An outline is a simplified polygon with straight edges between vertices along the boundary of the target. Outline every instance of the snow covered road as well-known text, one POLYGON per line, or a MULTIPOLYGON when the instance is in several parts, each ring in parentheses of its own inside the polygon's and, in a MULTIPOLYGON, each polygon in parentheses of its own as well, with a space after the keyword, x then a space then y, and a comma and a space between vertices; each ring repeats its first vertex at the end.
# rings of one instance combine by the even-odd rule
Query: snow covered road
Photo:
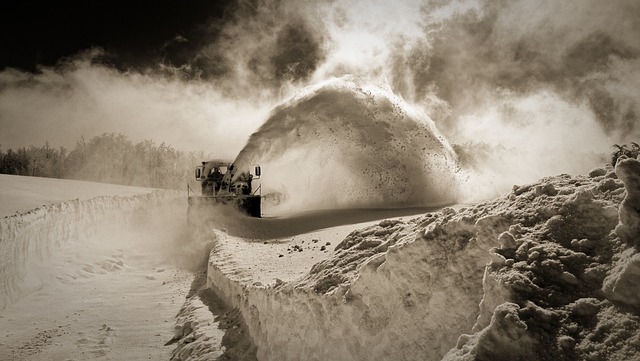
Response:
MULTIPOLYGON (((35 179, 28 177, 2 177, 2 201, 10 200, 16 185, 24 188, 23 179, 40 191, 48 189, 48 198, 38 198, 37 194, 23 199, 28 205, 35 201, 44 205, 34 210, 0 219, 0 270, 2 275, 0 305, 0 360, 156 360, 169 359, 173 346, 164 346, 174 335, 175 316, 183 304, 193 277, 185 268, 191 261, 181 257, 185 233, 185 211, 186 203, 179 192, 160 192, 149 189, 57 180, 35 179), (47 205, 47 202, 62 198, 87 198, 47 205)), ((21 198, 13 198, 14 208, 21 211, 21 198)))
MULTIPOLYGON (((248 353, 245 357, 251 358, 250 340, 233 334, 233 325, 241 327, 242 319, 202 282, 196 290, 191 271, 205 270, 208 251, 217 240, 202 240, 189 234, 186 228, 186 203, 180 192, 160 192, 147 189, 82 182, 19 177, 2 177, 2 197, 6 217, 1 219, 0 268, 2 276, 0 299, 0 360, 158 360, 185 357, 192 349, 167 344, 175 335, 188 337, 192 333, 204 337, 190 347, 201 347, 192 356, 214 358, 227 352, 227 356, 248 353), (225 330, 218 317, 231 328, 231 344, 221 345, 225 330), (38 203, 38 208, 24 211, 38 203)), ((254 237, 249 248, 235 250, 250 270, 254 262, 252 279, 273 281, 277 278, 289 281, 301 276, 314 264, 331 254, 330 245, 339 243, 349 232, 379 219, 420 212, 413 210, 325 211, 261 220, 231 217, 225 229, 246 239, 254 237), (277 263, 272 261, 277 252, 283 253, 277 263)), ((217 230, 210 233, 215 238, 217 230)))
POLYGON ((97 237, 63 247, 54 258, 34 269, 37 274, 30 274, 31 292, 3 310, 0 317, 0 360, 157 360, 168 359, 172 348, 163 346, 173 335, 174 317, 182 304, 191 282, 191 276, 188 272, 177 270, 175 266, 148 252, 149 248, 138 243, 140 238, 125 236, 114 238, 97 237))
POLYGON ((515 186, 509 194, 494 200, 462 208, 447 208, 410 219, 392 219, 366 224, 346 218, 340 212, 261 220, 237 218, 223 227, 204 222, 187 231, 184 199, 174 194, 151 193, 127 197, 103 197, 48 206, 31 213, 1 219, 2 296, 6 306, 0 313, 0 360, 99 360, 103 359, 256 360, 527 360, 550 359, 637 360, 640 350, 639 251, 640 160, 626 159, 614 167, 596 168, 586 176, 559 175, 534 184, 515 186), (189 275, 180 269, 196 270, 194 283, 189 275))

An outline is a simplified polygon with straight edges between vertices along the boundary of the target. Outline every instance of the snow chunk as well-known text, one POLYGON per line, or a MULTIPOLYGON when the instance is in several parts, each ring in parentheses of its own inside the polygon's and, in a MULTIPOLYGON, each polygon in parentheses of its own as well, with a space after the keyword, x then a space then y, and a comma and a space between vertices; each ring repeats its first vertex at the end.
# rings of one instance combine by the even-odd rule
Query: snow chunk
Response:
POLYGON ((616 263, 615 266, 604 281, 603 290, 608 299, 626 304, 634 307, 640 310, 640 254, 633 249, 627 249, 616 263))
POLYGON ((583 298, 577 300, 573 303, 568 306, 569 310, 575 315, 580 316, 592 316, 597 314, 601 308, 602 302, 601 302, 595 298, 583 298))
POLYGON ((588 174, 590 178, 594 178, 603 176, 607 174, 607 170, 603 168, 596 168, 592 170, 588 174))
POLYGON ((548 184, 537 185, 534 190, 536 196, 546 195, 549 196, 554 196, 558 194, 558 192, 553 185, 554 184, 546 183, 548 184))
POLYGON ((533 353, 533 349, 536 345, 536 341, 528 333, 528 326, 520 317, 520 307, 516 304, 507 302, 500 305, 496 308, 493 314, 490 325, 482 331, 472 336, 465 335, 461 336, 456 347, 449 352, 443 359, 443 361, 465 360, 508 360, 529 359, 533 353))
POLYGON ((625 189, 627 194, 620 207, 620 223, 616 228, 616 233, 620 236, 622 240, 633 246, 640 247, 640 161, 628 158, 618 162, 615 169, 618 176, 625 185, 625 189))

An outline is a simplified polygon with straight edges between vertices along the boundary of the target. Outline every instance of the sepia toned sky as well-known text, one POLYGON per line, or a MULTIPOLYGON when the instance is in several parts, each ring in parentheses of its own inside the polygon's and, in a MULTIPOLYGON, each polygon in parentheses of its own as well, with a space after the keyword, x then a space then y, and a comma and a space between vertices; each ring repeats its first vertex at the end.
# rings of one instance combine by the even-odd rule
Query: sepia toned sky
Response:
POLYGON ((452 143, 519 149, 529 153, 551 152, 565 154, 581 149, 572 159, 609 151, 610 144, 637 140, 640 135, 640 5, 637 0, 601 1, 591 0, 549 1, 459 0, 401 1, 361 0, 285 1, 268 0, 188 1, 96 2, 64 1, 46 3, 5 1, 0 17, 3 50, 0 56, 0 148, 49 143, 70 147, 80 136, 89 137, 105 132, 122 132, 136 141, 147 139, 164 141, 183 150, 202 150, 233 158, 276 105, 310 85, 335 77, 350 75, 365 83, 383 87, 424 110, 452 143))
POLYGON ((137 67, 152 66, 166 54, 166 44, 179 35, 186 36, 194 32, 197 26, 222 17, 229 2, 221 1, 150 1, 145 0, 129 2, 120 1, 104 2, 70 1, 8 1, 3 3, 1 18, 3 54, 0 60, 0 68, 13 67, 28 71, 35 71, 38 66, 55 66, 61 58, 76 56, 78 52, 95 47, 101 47, 109 53, 109 62, 121 68, 129 66, 137 67))

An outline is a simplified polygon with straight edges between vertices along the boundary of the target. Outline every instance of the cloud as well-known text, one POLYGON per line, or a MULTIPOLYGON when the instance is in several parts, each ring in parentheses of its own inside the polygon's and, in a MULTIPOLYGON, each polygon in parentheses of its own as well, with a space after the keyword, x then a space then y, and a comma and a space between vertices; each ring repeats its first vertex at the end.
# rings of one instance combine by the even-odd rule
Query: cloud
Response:
POLYGON ((282 88, 286 88, 291 84, 298 86, 309 78, 324 60, 326 40, 322 22, 312 18, 308 12, 312 10, 311 2, 297 3, 290 3, 278 1, 239 1, 227 8, 225 17, 202 26, 193 36, 189 43, 183 42, 175 44, 165 65, 181 68, 187 77, 207 80, 231 96, 246 97, 247 93, 260 96, 278 95, 282 88))
POLYGON ((92 50, 54 68, 41 67, 39 74, 29 74, 13 70, 6 70, 0 74, 0 128, 0 143, 4 149, 32 144, 38 145, 48 141, 55 146, 72 146, 76 140, 83 136, 88 138, 103 132, 125 133, 135 141, 150 139, 160 142, 164 141, 181 150, 201 150, 232 158, 241 148, 253 129, 257 127, 267 114, 271 105, 253 99, 244 101, 228 98, 210 84, 196 81, 186 82, 178 78, 160 76, 156 74, 124 73, 103 65, 95 64, 91 60, 101 52, 92 50))
POLYGON ((640 5, 634 1, 605 2, 591 1, 542 2, 514 1, 480 1, 460 12, 450 12, 449 16, 435 18, 431 15, 452 2, 438 3, 423 8, 425 38, 415 47, 395 57, 396 71, 393 77, 407 98, 427 104, 434 95, 447 102, 449 114, 439 114, 447 118, 443 126, 453 128, 465 125, 458 122, 461 115, 509 92, 520 95, 550 90, 566 101, 577 104, 586 101, 607 134, 624 138, 630 128, 635 136, 639 134, 634 117, 637 112, 637 94, 623 96, 612 91, 612 83, 631 85, 631 79, 638 79, 635 72, 640 58, 640 38, 634 35, 640 34, 640 24, 635 20, 640 13, 640 5), (632 73, 622 74, 623 69, 632 73))

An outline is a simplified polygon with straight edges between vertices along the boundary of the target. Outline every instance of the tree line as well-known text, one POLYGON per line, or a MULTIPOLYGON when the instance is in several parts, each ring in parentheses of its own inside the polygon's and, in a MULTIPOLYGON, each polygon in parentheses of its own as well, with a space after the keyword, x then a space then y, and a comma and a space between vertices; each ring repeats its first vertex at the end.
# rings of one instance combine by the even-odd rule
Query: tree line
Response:
POLYGON ((33 146, 4 150, 0 148, 0 173, 18 175, 83 180, 128 185, 172 189, 182 189, 192 176, 193 168, 204 159, 204 152, 181 152, 164 143, 158 144, 151 140, 146 140, 135 144, 123 134, 105 133, 86 141, 83 137, 77 141, 75 147, 70 150, 64 147, 52 147, 48 142, 39 147, 33 146))

